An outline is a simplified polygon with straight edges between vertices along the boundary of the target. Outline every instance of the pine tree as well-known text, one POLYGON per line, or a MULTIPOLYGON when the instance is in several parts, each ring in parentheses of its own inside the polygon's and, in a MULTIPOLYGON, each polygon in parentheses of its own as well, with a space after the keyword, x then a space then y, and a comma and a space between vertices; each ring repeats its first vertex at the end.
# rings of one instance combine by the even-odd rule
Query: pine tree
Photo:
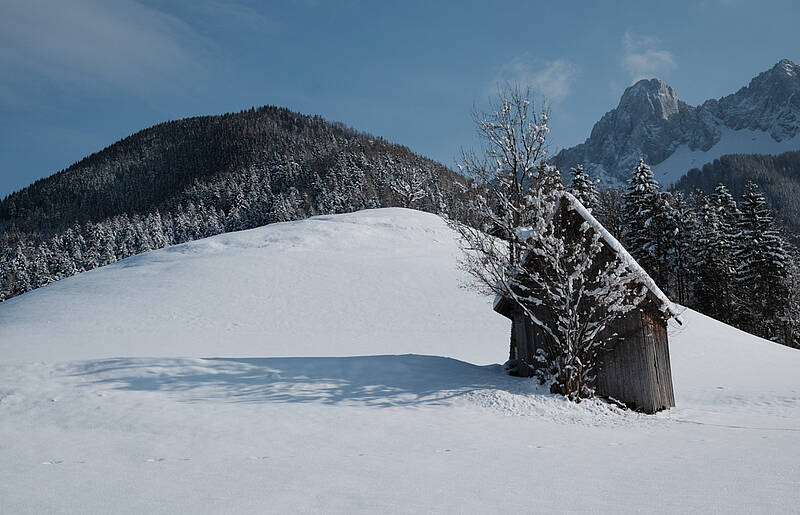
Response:
POLYGON ((33 253, 30 263, 30 270, 31 284, 32 288, 37 288, 49 284, 53 280, 50 275, 49 262, 52 258, 50 249, 46 242, 37 246, 33 253))
POLYGON ((665 196, 670 206, 668 210, 669 218, 668 223, 672 230, 670 235, 663 243, 671 248, 671 257, 670 261, 673 289, 672 293, 679 303, 686 305, 690 298, 691 285, 694 280, 693 264, 694 260, 694 243, 697 236, 697 224, 695 212, 686 201, 682 193, 678 191, 670 193, 665 196))
POLYGON ((14 249, 10 260, 11 270, 10 290, 12 295, 19 295, 31 290, 32 286, 31 279, 29 273, 29 262, 26 255, 27 247, 26 243, 22 242, 14 249))
POLYGON ((738 232, 738 222, 740 215, 739 209, 736 202, 725 185, 720 183, 715 187, 715 191, 712 197, 713 205, 717 212, 719 217, 720 230, 725 238, 729 240, 732 244, 735 239, 738 232))
POLYGON ((789 252, 789 260, 787 270, 787 292, 785 318, 785 328, 783 338, 783 344, 800 349, 800 255, 797 248, 792 246, 789 252))
POLYGON ((598 192, 594 183, 589 176, 585 172, 581 164, 570 170, 572 180, 569 191, 576 198, 591 212, 595 210, 598 206, 598 192))
POLYGON ((624 225, 624 215, 623 211, 624 201, 624 190, 617 188, 608 188, 599 193, 597 211, 593 213, 596 217, 611 234, 621 241, 624 225))
POLYGON ((0 249, 0 303, 13 295, 12 288, 12 273, 11 264, 13 257, 13 250, 10 246, 0 249))
POLYGON ((697 239, 695 248, 696 258, 694 267, 696 278, 693 288, 695 301, 694 307, 701 312, 718 320, 729 323, 733 318, 731 295, 731 290, 733 281, 732 242, 728 237, 721 222, 721 215, 711 199, 706 198, 700 210, 697 239))
POLYGON ((65 246, 68 246, 69 250, 70 260, 74 266, 75 273, 79 273, 86 270, 84 256, 87 249, 86 243, 82 234, 81 228, 76 224, 75 226, 67 230, 65 237, 65 246))
POLYGON ((641 159, 624 195, 623 218, 624 224, 623 241, 627 250, 651 276, 657 284, 665 285, 668 278, 663 265, 664 257, 658 255, 659 249, 655 241, 661 237, 656 234, 663 230, 666 222, 662 212, 665 208, 666 203, 660 192, 660 188, 649 166, 641 159))
POLYGON ((741 213, 738 224, 737 247, 735 255, 738 266, 736 271, 735 294, 737 319, 743 329, 771 340, 778 340, 781 336, 785 319, 787 293, 788 256, 785 244, 780 234, 775 220, 767 206, 764 197, 752 181, 748 181, 741 205, 741 213))
POLYGON ((720 183, 715 187, 715 191, 711 198, 712 205, 715 212, 719 238, 715 243, 719 269, 718 282, 708 294, 717 296, 717 305, 718 319, 727 323, 732 323, 734 315, 733 297, 733 291, 736 272, 736 262, 734 256, 738 234, 738 224, 740 213, 736 202, 725 185, 720 183))

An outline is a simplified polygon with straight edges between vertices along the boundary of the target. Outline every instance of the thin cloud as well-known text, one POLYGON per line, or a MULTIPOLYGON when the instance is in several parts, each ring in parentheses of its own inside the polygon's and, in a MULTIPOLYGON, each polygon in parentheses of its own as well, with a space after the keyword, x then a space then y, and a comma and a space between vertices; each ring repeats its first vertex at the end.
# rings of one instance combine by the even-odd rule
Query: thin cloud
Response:
POLYGON ((659 40, 651 36, 638 35, 626 30, 623 40, 623 49, 622 68, 631 75, 632 82, 668 73, 677 68, 677 64, 672 53, 665 49, 660 48, 661 44, 659 40))
POLYGON ((571 62, 563 59, 548 61, 533 58, 527 53, 512 59, 502 66, 490 89, 490 93, 495 94, 499 84, 508 83, 516 83, 524 87, 529 87, 549 103, 557 103, 562 101, 570 95, 573 84, 579 69, 571 62))
POLYGON ((11 0, 4 4, 0 18, 0 75, 15 76, 25 75, 46 79, 53 85, 79 86, 83 89, 96 90, 111 86, 130 91, 140 91, 178 80, 202 70, 202 55, 211 45, 188 25, 170 14, 131 0, 106 0, 99 2, 88 0, 72 0, 68 2, 52 2, 45 0, 11 0))
POLYGON ((199 15, 205 23, 209 23, 217 27, 221 24, 235 27, 239 30, 256 30, 274 32, 279 30, 279 25, 273 20, 267 17, 257 10, 244 4, 225 0, 190 0, 181 3, 184 8, 199 15))

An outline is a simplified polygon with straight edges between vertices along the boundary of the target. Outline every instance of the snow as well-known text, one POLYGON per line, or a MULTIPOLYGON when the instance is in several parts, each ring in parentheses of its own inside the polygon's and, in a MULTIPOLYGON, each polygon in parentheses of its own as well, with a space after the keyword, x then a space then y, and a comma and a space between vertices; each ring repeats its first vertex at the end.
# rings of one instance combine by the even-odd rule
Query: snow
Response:
MULTIPOLYGON (((485 321, 484 313, 491 310, 491 302, 458 287, 463 276, 452 265, 459 257, 452 233, 438 217, 410 210, 373 210, 356 214, 314 218, 300 223, 282 223, 263 228, 222 235, 144 254, 48 286, 0 304, 0 352, 13 362, 73 360, 128 356, 304 356, 426 352, 439 355, 453 355, 453 342, 475 339, 490 341, 505 327, 505 320, 485 321), (423 294, 419 289, 419 280, 431 285, 423 294), (380 335, 373 330, 379 322, 383 328, 380 335)), ((468 359, 481 364, 496 362, 496 351, 488 347, 470 354, 468 359)))
POLYGON ((529 380, 505 376, 499 364, 508 354, 509 321, 491 310, 491 300, 463 288, 455 237, 438 217, 409 210, 383 209, 274 225, 156 251, 53 284, 0 305, 0 513, 230 513, 303 512, 350 513, 644 512, 791 513, 800 501, 800 352, 757 339, 687 309, 684 326, 669 329, 677 408, 651 417, 623 411, 598 401, 575 405, 549 394, 529 380))
POLYGON ((800 149, 800 134, 782 141, 777 141, 767 132, 747 129, 735 130, 722 127, 720 140, 706 152, 699 149, 692 150, 685 144, 680 145, 667 159, 652 167, 654 174, 659 183, 665 186, 671 185, 693 168, 701 168, 705 163, 710 163, 724 155, 741 153, 752 154, 777 154, 800 149))

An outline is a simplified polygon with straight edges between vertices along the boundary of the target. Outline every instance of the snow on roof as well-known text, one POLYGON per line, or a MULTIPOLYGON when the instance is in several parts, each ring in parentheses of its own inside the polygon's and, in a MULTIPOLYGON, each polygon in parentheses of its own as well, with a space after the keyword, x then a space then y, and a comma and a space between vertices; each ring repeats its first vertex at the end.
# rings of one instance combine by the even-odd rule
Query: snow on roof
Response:
POLYGON ((678 311, 675 306, 663 292, 649 275, 628 252, 618 240, 583 206, 581 202, 570 193, 565 191, 560 194, 569 204, 569 208, 579 214, 597 232, 616 255, 632 270, 639 276, 642 283, 659 302, 659 309, 669 317, 674 319, 680 324, 682 324, 682 320, 678 311))

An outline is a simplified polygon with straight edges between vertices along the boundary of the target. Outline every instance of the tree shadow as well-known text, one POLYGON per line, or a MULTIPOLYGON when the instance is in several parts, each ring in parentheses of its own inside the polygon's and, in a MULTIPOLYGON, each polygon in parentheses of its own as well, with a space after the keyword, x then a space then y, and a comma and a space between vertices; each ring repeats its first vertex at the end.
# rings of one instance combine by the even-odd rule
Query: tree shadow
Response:
POLYGON ((212 399, 222 399, 228 402, 253 403, 291 403, 358 404, 381 407, 438 405, 480 390, 502 390, 512 393, 535 393, 539 390, 532 381, 507 376, 499 365, 479 366, 449 358, 418 355, 383 355, 377 356, 334 357, 248 358, 219 358, 197 359, 163 358, 123 358, 88 362, 75 365, 70 373, 88 380, 92 384, 104 384, 120 390, 183 392, 186 403, 212 399))

